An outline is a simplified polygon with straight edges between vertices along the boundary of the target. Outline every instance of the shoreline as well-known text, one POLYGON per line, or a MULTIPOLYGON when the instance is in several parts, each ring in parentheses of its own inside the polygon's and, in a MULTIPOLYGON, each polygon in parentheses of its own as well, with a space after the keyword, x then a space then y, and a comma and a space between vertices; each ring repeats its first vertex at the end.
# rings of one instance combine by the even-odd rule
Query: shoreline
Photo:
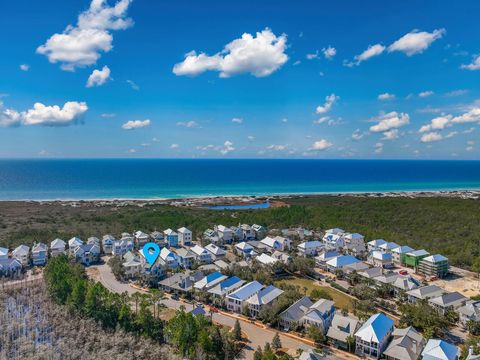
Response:
POLYGON ((474 189, 470 190, 444 190, 422 191, 397 191, 375 192, 344 192, 322 193, 298 193, 282 194, 260 195, 203 195, 180 198, 114 198, 70 199, 46 199, 40 200, 34 199, 0 200, 1 203, 34 203, 42 205, 57 204, 76 207, 91 205, 96 206, 135 206, 158 205, 169 205, 179 207, 205 207, 215 205, 245 205, 258 204, 263 202, 280 203, 285 199, 298 198, 337 197, 393 198, 435 198, 433 197, 446 198, 471 199, 476 200, 480 199, 480 189, 474 189))

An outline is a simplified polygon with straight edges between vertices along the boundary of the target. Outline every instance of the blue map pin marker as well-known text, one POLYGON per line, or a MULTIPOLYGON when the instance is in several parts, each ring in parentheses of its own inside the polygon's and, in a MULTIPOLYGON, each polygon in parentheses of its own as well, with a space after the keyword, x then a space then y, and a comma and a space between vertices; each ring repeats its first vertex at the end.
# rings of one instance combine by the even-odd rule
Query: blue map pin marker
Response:
POLYGON ((160 253, 160 249, 158 245, 154 242, 150 242, 145 244, 142 250, 145 258, 151 267, 154 264, 158 257, 160 253))

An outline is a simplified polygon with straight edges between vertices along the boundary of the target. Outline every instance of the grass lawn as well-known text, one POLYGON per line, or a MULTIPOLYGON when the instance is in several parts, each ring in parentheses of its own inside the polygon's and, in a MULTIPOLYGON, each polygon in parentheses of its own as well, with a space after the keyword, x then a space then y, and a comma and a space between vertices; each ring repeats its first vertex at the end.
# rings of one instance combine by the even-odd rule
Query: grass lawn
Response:
POLYGON ((174 317, 176 313, 176 310, 174 309, 164 307, 166 308, 160 308, 159 318, 160 318, 163 320, 167 321, 174 317))
POLYGON ((306 287, 307 289, 307 295, 309 295, 313 289, 322 289, 329 293, 333 299, 335 303, 335 307, 338 309, 342 309, 346 308, 350 310, 352 309, 351 298, 345 294, 335 289, 328 286, 320 286, 316 284, 314 280, 303 278, 292 278, 280 280, 276 284, 287 284, 301 287, 300 290, 303 294, 303 288, 306 287))

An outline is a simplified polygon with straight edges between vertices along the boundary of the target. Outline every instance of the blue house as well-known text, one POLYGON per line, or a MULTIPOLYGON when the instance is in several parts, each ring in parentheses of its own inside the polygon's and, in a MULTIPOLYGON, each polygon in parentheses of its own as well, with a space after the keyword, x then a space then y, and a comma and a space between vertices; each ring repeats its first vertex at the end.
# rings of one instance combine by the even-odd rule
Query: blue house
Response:
POLYGON ((174 231, 172 229, 168 229, 164 231, 164 238, 166 242, 168 247, 178 247, 178 234, 174 231))

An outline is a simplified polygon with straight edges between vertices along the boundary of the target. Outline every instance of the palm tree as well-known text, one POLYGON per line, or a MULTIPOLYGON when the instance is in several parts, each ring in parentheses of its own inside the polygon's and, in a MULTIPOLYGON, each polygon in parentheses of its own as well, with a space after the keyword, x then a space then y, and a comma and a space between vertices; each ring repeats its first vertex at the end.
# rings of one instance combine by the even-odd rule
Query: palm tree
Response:
POLYGON ((135 314, 139 313, 138 312, 138 304, 141 300, 142 298, 142 294, 138 292, 135 292, 135 293, 131 295, 131 297, 135 302, 135 314))
POLYGON ((166 297, 165 296, 164 292, 158 289, 151 289, 151 298, 153 305, 153 313, 154 317, 159 317, 160 310, 160 306, 161 300, 162 300, 166 297))

